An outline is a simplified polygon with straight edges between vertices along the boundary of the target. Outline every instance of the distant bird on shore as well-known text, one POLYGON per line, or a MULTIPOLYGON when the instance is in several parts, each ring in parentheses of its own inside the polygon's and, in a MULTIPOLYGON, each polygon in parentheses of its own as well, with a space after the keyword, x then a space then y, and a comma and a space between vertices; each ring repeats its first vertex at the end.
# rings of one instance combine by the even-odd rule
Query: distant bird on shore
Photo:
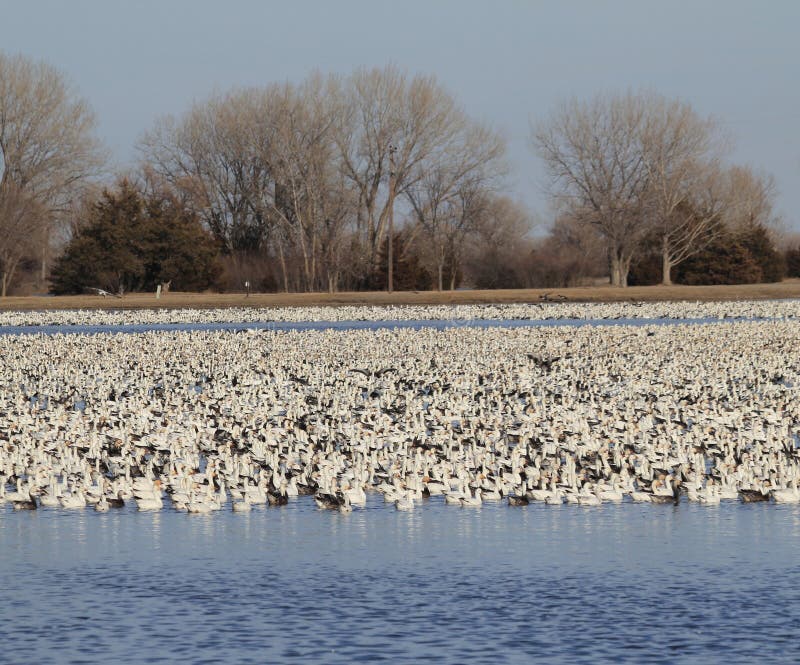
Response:
POLYGON ((86 287, 86 290, 93 291, 98 295, 104 297, 112 296, 118 298, 122 298, 122 295, 112 293, 100 288, 96 287, 86 287))

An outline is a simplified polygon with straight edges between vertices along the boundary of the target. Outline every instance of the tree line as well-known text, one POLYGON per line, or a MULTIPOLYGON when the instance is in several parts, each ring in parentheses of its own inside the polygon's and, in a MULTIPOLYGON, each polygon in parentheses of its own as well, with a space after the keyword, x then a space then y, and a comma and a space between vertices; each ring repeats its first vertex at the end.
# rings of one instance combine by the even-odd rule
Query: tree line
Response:
POLYGON ((532 143, 545 162, 550 179, 550 192, 565 220, 559 222, 598 237, 607 255, 612 285, 626 286, 632 265, 657 255, 660 261, 660 284, 672 284, 673 269, 716 246, 728 245, 749 234, 774 232, 777 222, 773 212, 774 190, 773 179, 740 165, 725 165, 724 156, 729 144, 717 121, 700 115, 687 103, 651 93, 628 94, 619 96, 600 96, 588 101, 573 100, 560 107, 552 118, 533 130, 532 143))
MULTIPOLYGON (((79 292, 87 287, 131 291, 169 281, 174 289, 242 289, 247 282, 257 290, 326 291, 386 288, 391 274, 397 289, 453 289, 462 284, 485 288, 547 285, 609 275, 613 284, 652 280, 654 260, 659 264, 661 283, 685 279, 684 266, 701 264, 692 279, 703 279, 702 258, 747 251, 741 239, 761 232, 770 247, 775 241, 774 188, 771 179, 742 166, 726 166, 724 138, 715 120, 697 115, 688 104, 645 92, 570 101, 531 128, 531 145, 546 163, 555 216, 544 237, 534 237, 532 213, 507 195, 506 141, 497 130, 472 118, 433 76, 410 76, 395 67, 357 70, 348 76, 311 75, 305 81, 231 90, 194 103, 184 114, 160 118, 137 144, 138 164, 124 174, 109 174, 91 110, 58 71, 46 64, 0 54, 0 283, 3 295, 25 275, 57 293, 79 292)), ((750 270, 729 279, 774 278, 768 270, 750 270)))

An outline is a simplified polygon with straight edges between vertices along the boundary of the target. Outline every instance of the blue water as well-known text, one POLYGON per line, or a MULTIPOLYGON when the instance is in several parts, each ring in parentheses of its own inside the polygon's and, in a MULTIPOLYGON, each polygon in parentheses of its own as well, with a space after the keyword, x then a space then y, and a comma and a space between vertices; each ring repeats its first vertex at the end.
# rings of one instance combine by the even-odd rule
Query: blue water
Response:
POLYGON ((391 663, 698 663, 799 662, 800 648, 800 507, 733 503, 715 507, 626 504, 590 507, 533 505, 523 508, 486 504, 480 509, 451 507, 434 498, 412 513, 397 512, 372 494, 367 509, 344 515, 316 510, 309 496, 281 508, 256 507, 249 515, 224 511, 200 517, 166 510, 156 513, 45 510, 17 513, 0 506, 0 660, 4 663, 308 663, 386 662, 391 663))
POLYGON ((58 334, 139 333, 155 331, 220 331, 243 332, 249 330, 307 331, 312 330, 373 330, 403 328, 416 329, 424 328, 445 329, 464 327, 481 328, 500 327, 504 328, 574 326, 599 326, 622 325, 633 326, 713 323, 737 321, 760 321, 769 319, 750 317, 720 319, 710 318, 649 318, 583 319, 471 319, 350 321, 254 322, 158 323, 110 325, 46 325, 0 326, 0 335, 39 334, 58 334))

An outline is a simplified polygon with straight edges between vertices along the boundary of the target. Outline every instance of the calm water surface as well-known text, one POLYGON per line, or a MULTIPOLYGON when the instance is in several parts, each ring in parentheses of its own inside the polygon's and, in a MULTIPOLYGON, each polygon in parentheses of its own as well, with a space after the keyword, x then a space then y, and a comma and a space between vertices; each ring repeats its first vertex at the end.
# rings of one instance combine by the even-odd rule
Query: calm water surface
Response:
POLYGON ((352 330, 409 329, 432 328, 441 330, 455 328, 483 328, 498 327, 502 328, 580 326, 615 326, 624 325, 633 326, 695 324, 770 320, 757 317, 723 319, 709 317, 705 318, 650 318, 582 319, 455 319, 409 320, 345 321, 309 321, 291 322, 281 321, 183 323, 154 323, 111 325, 100 324, 84 325, 44 325, 0 326, 0 335, 41 334, 58 334, 139 333, 155 331, 222 331, 243 332, 249 330, 307 331, 314 330, 352 330))
POLYGON ((0 506, 0 660, 4 663, 203 663, 352 662, 433 663, 628 662, 632 663, 797 662, 800 656, 800 507, 733 503, 716 507, 627 504, 597 507, 533 505, 515 510, 502 504, 473 509, 451 507, 434 498, 413 513, 397 512, 372 495, 367 509, 344 515, 317 510, 308 496, 281 508, 255 507, 250 514, 224 512, 203 516, 165 511, 154 513, 45 510, 17 513, 0 506))

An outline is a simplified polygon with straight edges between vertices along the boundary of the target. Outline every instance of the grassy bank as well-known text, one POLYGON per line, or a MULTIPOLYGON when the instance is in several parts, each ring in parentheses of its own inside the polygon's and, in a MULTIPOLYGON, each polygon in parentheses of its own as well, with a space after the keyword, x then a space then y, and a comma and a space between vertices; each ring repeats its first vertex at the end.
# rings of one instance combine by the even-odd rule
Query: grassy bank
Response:
POLYGON ((0 310, 38 310, 92 308, 177 308, 274 307, 327 305, 401 305, 515 303, 540 302, 541 295, 564 296, 572 302, 596 302, 685 300, 694 301, 800 298, 800 279, 794 279, 775 284, 723 286, 656 286, 620 288, 606 287, 584 287, 560 289, 492 290, 469 290, 449 292, 398 292, 391 294, 380 292, 254 294, 248 297, 243 294, 191 293, 174 292, 156 299, 154 294, 130 294, 122 298, 91 295, 49 297, 44 296, 10 297, 0 300, 0 310))

